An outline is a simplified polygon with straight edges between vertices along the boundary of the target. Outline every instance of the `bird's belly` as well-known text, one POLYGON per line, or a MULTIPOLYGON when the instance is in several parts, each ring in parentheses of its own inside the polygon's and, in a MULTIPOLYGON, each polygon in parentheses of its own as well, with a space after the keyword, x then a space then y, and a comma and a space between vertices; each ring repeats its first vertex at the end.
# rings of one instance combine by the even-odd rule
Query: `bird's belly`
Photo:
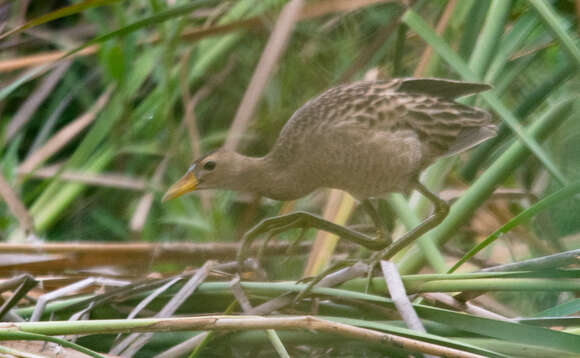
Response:
POLYGON ((400 170, 384 171, 374 169, 372 172, 363 170, 359 171, 357 175, 352 175, 347 177, 343 176, 338 171, 329 176, 329 181, 326 186, 343 190, 350 193, 355 197, 361 199, 380 196, 388 193, 397 192, 407 192, 416 176, 415 173, 411 173, 405 170, 400 170))
POLYGON ((324 153, 331 153, 320 157, 325 159, 319 164, 326 169, 320 173, 324 182, 324 186, 344 190, 359 198, 375 197, 392 192, 406 192, 411 186, 425 164, 420 145, 413 139, 400 139, 388 141, 383 138, 366 138, 355 143, 335 142, 326 149, 324 153))

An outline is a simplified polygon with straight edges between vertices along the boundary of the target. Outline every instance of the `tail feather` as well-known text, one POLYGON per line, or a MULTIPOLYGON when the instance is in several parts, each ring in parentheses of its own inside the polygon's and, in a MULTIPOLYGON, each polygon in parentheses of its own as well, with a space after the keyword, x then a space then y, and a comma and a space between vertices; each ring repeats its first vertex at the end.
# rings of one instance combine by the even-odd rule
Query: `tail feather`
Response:
POLYGON ((464 128, 456 138, 447 151, 443 156, 450 156, 467 150, 491 138, 496 136, 497 132, 497 128, 494 124, 489 124, 484 126, 478 127, 474 127, 464 128))

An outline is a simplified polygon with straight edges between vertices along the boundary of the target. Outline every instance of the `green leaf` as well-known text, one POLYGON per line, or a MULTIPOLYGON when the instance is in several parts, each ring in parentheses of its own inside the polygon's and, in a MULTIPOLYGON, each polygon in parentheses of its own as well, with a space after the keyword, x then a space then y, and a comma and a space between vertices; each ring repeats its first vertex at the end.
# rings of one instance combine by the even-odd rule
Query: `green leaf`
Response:
POLYGON ((489 82, 493 82, 504 72, 502 72, 511 55, 516 51, 525 39, 529 36, 531 31, 537 26, 539 22, 536 16, 528 13, 521 16, 515 23, 510 31, 504 35, 501 42, 485 76, 485 81, 489 82))
MULTIPOLYGON (((421 318, 438 322, 456 328, 470 332, 508 341, 553 348, 576 353, 580 353, 580 346, 578 343, 578 336, 543 328, 524 325, 507 321, 503 321, 480 317, 439 308, 416 304, 412 305, 421 318)), ((315 289, 311 292, 326 295, 330 295, 336 297, 358 299, 383 303, 389 307, 394 308, 394 304, 389 300, 383 297, 365 294, 361 294, 348 291, 327 288, 315 289)))
POLYGON ((577 41, 570 37, 566 31, 562 26, 562 22, 558 17, 558 16, 549 4, 543 0, 528 0, 536 9, 544 21, 553 32, 568 53, 572 60, 576 62, 576 66, 580 66, 580 49, 577 45, 577 41))
POLYGON ((580 193, 580 181, 579 181, 565 187, 539 201, 509 221, 464 255, 448 272, 452 273, 464 263, 504 234, 508 232, 513 228, 532 217, 541 211, 551 206, 573 197, 575 194, 580 193))
POLYGON ((40 25, 53 20, 72 15, 79 13, 87 9, 107 5, 121 1, 122 0, 86 0, 79 3, 64 7, 52 12, 33 19, 18 27, 12 30, 0 35, 0 40, 14 34, 30 28, 36 26, 40 25))
POLYGON ((439 345, 489 357, 507 357, 505 355, 469 344, 462 343, 456 340, 443 337, 428 333, 423 333, 418 331, 400 327, 385 323, 366 320, 327 316, 316 316, 316 317, 330 321, 371 329, 393 334, 399 336, 415 339, 421 341, 439 345))
POLYGON ((42 75, 46 72, 52 69, 56 64, 52 63, 35 67, 23 73, 23 74, 0 90, 0 101, 4 100, 15 90, 23 84, 38 77, 42 75))
POLYGON ((105 61, 108 72, 115 80, 120 81, 123 79, 125 67, 123 52, 122 48, 118 45, 113 45, 105 51, 105 61))
POLYGON ((577 298, 568 302, 552 307, 536 314, 535 317, 552 317, 557 316, 557 317, 575 314, 575 313, 580 312, 580 298, 577 298))
POLYGON ((96 358, 105 358, 104 356, 96 352, 62 338, 54 337, 47 335, 26 332, 14 331, 0 331, 0 341, 18 340, 39 341, 51 342, 55 343, 64 347, 70 348, 89 356, 96 358))
POLYGON ((496 40, 501 37, 511 8, 511 0, 504 0, 502 1, 493 1, 487 14, 484 26, 478 37, 476 45, 470 57, 469 63, 469 67, 478 78, 482 78, 488 66, 496 52, 496 48, 500 42, 496 40))
MULTIPOLYGON (((570 63, 561 66, 557 71, 524 97, 514 112, 517 117, 524 118, 541 104, 546 98, 575 74, 577 68, 570 63)), ((478 146, 474 151, 469 160, 461 170, 461 176, 467 180, 472 181, 477 171, 482 164, 494 148, 505 139, 507 138, 511 131, 505 124, 501 124, 496 136, 478 146)), ((498 72, 498 78, 504 77, 504 79, 511 76, 505 74, 506 71, 502 71, 500 76, 498 72)), ((493 63, 487 75, 496 76, 492 72, 494 67, 493 63)))
POLYGON ((62 57, 65 58, 87 47, 96 44, 101 43, 116 37, 126 35, 145 27, 160 23, 173 18, 188 15, 194 10, 203 5, 207 5, 216 1, 214 0, 196 0, 191 3, 186 5, 175 7, 165 11, 157 13, 144 19, 123 27, 119 29, 97 37, 84 43, 83 45, 71 50, 62 57))

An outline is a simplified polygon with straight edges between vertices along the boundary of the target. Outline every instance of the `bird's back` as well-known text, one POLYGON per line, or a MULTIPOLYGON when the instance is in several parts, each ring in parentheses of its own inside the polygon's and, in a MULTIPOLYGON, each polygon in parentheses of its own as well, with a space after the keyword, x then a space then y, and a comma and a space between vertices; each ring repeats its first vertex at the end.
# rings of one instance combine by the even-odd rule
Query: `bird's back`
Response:
POLYGON ((321 185, 337 187, 350 191, 395 191, 404 189, 404 183, 438 157, 457 153, 467 149, 495 135, 495 127, 491 122, 491 116, 486 111, 454 102, 456 97, 479 92, 491 88, 487 85, 440 79, 396 79, 388 81, 363 81, 338 86, 330 89, 308 102, 297 111, 285 125, 271 154, 278 157, 278 161, 291 165, 299 159, 310 180, 319 180, 321 185), (376 183, 371 179, 365 179, 365 184, 355 184, 370 176, 374 176, 376 183), (395 170, 397 175, 387 178, 395 170))

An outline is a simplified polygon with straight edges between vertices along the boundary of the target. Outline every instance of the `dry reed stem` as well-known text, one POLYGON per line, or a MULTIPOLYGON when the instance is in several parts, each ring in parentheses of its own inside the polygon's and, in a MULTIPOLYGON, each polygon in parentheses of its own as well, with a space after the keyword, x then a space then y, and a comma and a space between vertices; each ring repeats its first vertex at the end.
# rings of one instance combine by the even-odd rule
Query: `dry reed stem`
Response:
MULTIPOLYGON (((441 36, 444 32, 447 26, 453 12, 456 6, 457 2, 456 0, 449 0, 446 7, 437 24, 435 31, 437 35, 441 36)), ((418 64, 414 72, 413 77, 419 77, 424 76, 425 69, 432 57, 433 53, 433 49, 431 46, 427 46, 423 52, 418 64)))
MULTIPOLYGON (((193 158, 197 158, 201 155, 200 136, 199 131, 197 127, 195 113, 194 109, 198 101, 194 101, 191 95, 187 81, 179 81, 181 93, 181 99, 183 107, 183 117, 187 127, 192 154, 193 158)), ((182 78, 187 78, 189 67, 189 62, 193 48, 191 48, 181 57, 179 66, 182 78)))
MULTIPOLYGON (((537 202, 539 200, 538 196, 535 192, 524 189, 516 189, 499 187, 489 196, 488 201, 501 200, 506 200, 513 201, 525 199, 533 203, 537 202)), ((451 188, 440 191, 439 194, 440 198, 446 201, 451 202, 456 200, 461 197, 465 193, 467 189, 463 187, 459 188, 451 188)))
POLYGON ((6 203, 11 213, 15 216, 18 221, 21 228, 26 234, 34 233, 35 231, 34 222, 32 217, 25 206, 16 193, 9 184, 0 173, 0 195, 6 203))
MULTIPOLYGON (((147 217, 154 199, 154 195, 152 192, 148 192, 141 197, 133 215, 131 218, 129 227, 130 227, 132 238, 134 240, 138 240, 141 231, 142 231, 147 219, 147 217)), ((152 181, 153 185, 158 186, 167 168, 169 155, 166 155, 156 169, 152 181)))
POLYGON ((400 275, 394 263, 390 261, 386 261, 382 260, 380 263, 387 289, 392 300, 403 320, 410 329, 420 332, 425 333, 426 331, 422 323, 414 309, 411 302, 408 297, 400 275))
MULTIPOLYGON (((158 318, 167 318, 172 316, 177 310, 195 291, 206 279, 212 269, 215 265, 215 262, 211 261, 207 261, 202 267, 197 270, 195 274, 184 283, 179 290, 155 316, 158 318)), ((111 354, 119 354, 125 357, 133 357, 152 337, 154 333, 152 332, 146 332, 145 334, 137 333, 133 333, 126 337, 114 347, 110 351, 111 354)))
MULTIPOLYGON (((177 276, 157 288, 144 299, 140 301, 138 305, 132 309, 130 313, 126 319, 133 319, 142 311, 153 301, 170 288, 181 280, 181 277, 177 276)), ((110 350, 116 349, 116 347, 120 347, 117 349, 121 350, 125 348, 138 337, 134 336, 136 338, 130 341, 128 340, 119 341, 122 334, 118 334, 114 342, 119 342, 110 350), (126 341, 127 343, 122 344, 126 341)))
POLYGON ((52 301, 57 299, 75 294, 88 287, 97 286, 106 286, 121 287, 130 284, 130 281, 107 278, 100 278, 90 277, 85 279, 60 288, 44 294, 38 298, 34 309, 29 321, 31 322, 35 322, 40 320, 47 304, 52 301))
MULTIPOLYGON (((223 257, 231 255, 234 257, 240 245, 239 243, 229 243, 225 242, 209 243, 173 242, 159 243, 120 243, 84 242, 69 242, 63 243, 51 242, 42 242, 31 244, 5 243, 0 243, 0 253, 41 253, 64 254, 72 254, 79 255, 83 254, 97 256, 109 254, 114 254, 130 256, 137 255, 155 255, 161 257, 168 255, 179 255, 196 256, 194 255, 223 257)), ((291 243, 278 241, 270 243, 265 249, 267 254, 283 254, 288 248, 291 243)), ((255 253, 260 245, 257 240, 255 244, 249 249, 255 253)), ((310 244, 304 243, 297 248, 310 248, 310 244)), ((343 248, 352 248, 348 244, 343 248)))
POLYGON ((325 0, 314 3, 310 3, 306 5, 302 11, 300 18, 302 20, 309 19, 326 15, 330 13, 352 11, 361 8, 382 3, 395 2, 395 0, 325 0))
MULTIPOLYGON (((190 144, 193 158, 197 158, 201 156, 201 143, 199 131, 196 123, 195 108, 200 101, 210 95, 213 90, 225 81, 233 69, 235 63, 235 59, 232 55, 226 65, 221 71, 214 76, 191 97, 188 85, 186 81, 180 81, 181 87, 181 91, 184 114, 184 121, 188 130, 190 144)), ((201 200, 202 208, 207 213, 210 208, 210 193, 206 191, 200 191, 198 194, 201 200)), ((189 61, 191 50, 182 57, 182 61, 181 67, 184 78, 186 78, 188 69, 186 66, 189 61)))
MULTIPOLYGON (((209 95, 216 86, 223 82, 233 67, 231 60, 222 71, 221 71, 204 86, 197 91, 193 98, 189 99, 189 91, 186 85, 181 87, 185 108, 185 115, 180 125, 180 130, 177 132, 182 132, 183 126, 188 127, 190 135, 199 136, 195 122, 194 109, 196 104, 202 99, 209 95)), ((142 196, 130 221, 130 227, 133 240, 137 240, 145 224, 154 199, 154 194, 150 192, 142 196)), ((152 182, 154 186, 159 186, 168 166, 169 157, 177 145, 178 136, 174 136, 169 146, 171 148, 156 169, 152 182)), ((202 202, 208 202, 208 194, 204 192, 202 195, 202 202)), ((185 55, 184 60, 186 63, 188 55, 185 55)), ((196 148, 193 142, 191 148, 196 148)))
MULTIPOLYGON (((20 341, 2 341, 2 347, 9 348, 11 351, 9 355, 1 355, 1 357, 12 358, 58 358, 62 357, 67 358, 88 358, 91 357, 71 348, 64 347, 53 342, 31 341, 20 340, 20 341)), ((117 358, 109 356, 104 356, 108 358, 117 358)))
POLYGON ((245 293, 240 283, 240 276, 236 274, 230 282, 230 287, 232 291, 234 297, 237 301, 240 307, 244 313, 250 312, 253 308, 251 304, 249 299, 245 293))
POLYGON ((178 358, 190 353, 194 351, 196 347, 203 343, 207 338, 211 332, 207 331, 204 331, 184 341, 156 355, 154 358, 178 358))
POLYGON ((0 291, 3 295, 2 305, 0 307, 0 318, 4 321, 23 321, 17 314, 12 311, 12 308, 18 305, 21 300, 25 298, 33 288, 37 286, 39 282, 33 278, 30 274, 22 274, 7 281, 4 285, 0 285, 0 291), (6 290, 12 291, 7 296, 6 290))
POLYGON ((343 83, 351 81, 353 76, 365 66, 372 58, 380 48, 389 38, 397 27, 400 26, 400 16, 387 25, 378 30, 380 32, 370 45, 365 48, 357 57, 349 67, 341 76, 338 81, 339 83, 343 83))
POLYGON ((246 130, 257 105, 262 92, 278 60, 285 48, 296 22, 307 18, 320 16, 327 13, 342 11, 350 11, 365 6, 384 1, 371 0, 347 1, 343 0, 327 1, 323 3, 315 4, 319 6, 306 7, 303 0, 291 0, 283 9, 280 14, 266 46, 263 51, 253 76, 243 97, 234 119, 226 142, 225 147, 233 150, 237 148, 241 139, 242 135, 246 130))
MULTIPOLYGON (((343 11, 349 11, 360 8, 381 3, 393 2, 394 0, 325 0, 315 3, 310 3, 305 5, 302 9, 299 20, 302 21, 326 15, 331 13, 343 11)), ((250 28, 263 27, 262 17, 267 16, 273 16, 269 13, 248 19, 202 29, 197 28, 184 31, 181 37, 183 40, 196 41, 207 37, 250 28)), ((0 61, 0 72, 7 72, 61 60, 68 51, 54 51, 20 57, 19 58, 0 61)), ((100 47, 99 45, 91 45, 70 56, 77 57, 96 54, 100 47)), ((160 41, 157 35, 142 43, 149 44, 160 41)))
POLYGON ((69 67, 71 63, 69 60, 60 64, 53 69, 47 77, 42 80, 31 94, 22 104, 11 120, 6 129, 4 140, 6 142, 15 136, 30 120, 36 111, 44 101, 52 92, 69 67))
MULTIPOLYGON (((131 237, 134 242, 140 239, 140 234, 144 227, 149 212, 153 203, 154 196, 154 192, 147 192, 141 197, 131 218, 129 225, 131 233, 131 237)), ((173 150, 177 143, 178 136, 173 136, 169 145, 170 150, 165 154, 156 169, 152 180, 153 186, 159 186, 168 166, 169 158, 173 150)), ((178 132, 181 132, 185 126, 185 119, 183 119, 179 127, 178 132)))
MULTIPOLYGON (((177 132, 181 132, 184 126, 190 128, 190 134, 197 133, 197 129, 195 125, 195 118, 193 113, 195 105, 202 99, 209 95, 215 86, 222 82, 230 71, 232 66, 229 63, 213 80, 196 92, 192 99, 185 104, 186 108, 186 113, 180 125, 180 130, 177 132), (188 121, 194 121, 190 124, 188 121)), ((130 227, 133 240, 138 240, 140 233, 143 229, 154 198, 154 194, 150 192, 143 195, 139 201, 130 222, 130 227)), ((163 158, 161 162, 156 169, 152 182, 154 186, 159 186, 167 168, 170 155, 177 144, 178 137, 173 137, 170 146, 170 150, 163 158)), ((188 89, 182 87, 183 94, 188 97, 188 89)), ((202 194, 202 196, 207 198, 207 194, 202 194)))
MULTIPOLYGON (((247 330, 282 329, 316 331, 323 332, 371 343, 385 345, 407 350, 448 357, 468 358, 483 357, 479 355, 413 339, 317 318, 312 316, 274 317, 216 315, 212 316, 153 319, 118 320, 109 320, 103 321, 95 320, 83 322, 82 327, 75 322, 74 334, 90 334, 128 332, 155 332, 209 330, 216 331, 247 330)), ((0 323, 0 331, 15 331, 43 333, 54 335, 71 334, 70 322, 52 321, 50 322, 18 323, 0 323)))
MULTIPOLYGON (((0 72, 8 72, 30 67, 32 67, 48 63, 52 63, 62 59, 62 57, 68 52, 64 51, 49 51, 37 54, 31 55, 0 61, 0 72)), ((77 57, 91 55, 96 53, 101 46, 94 45, 86 48, 72 55, 71 57, 77 57)))
MULTIPOLYGON (((349 267, 341 269, 328 275, 320 280, 314 287, 333 287, 341 284, 345 282, 361 276, 368 272, 368 265, 361 262, 358 262, 349 267)), ((270 314, 294 303, 297 297, 295 293, 291 292, 279 296, 255 307, 246 314, 263 315, 270 314)))
POLYGON ((23 282, 27 280, 34 280, 34 278, 30 275, 26 273, 27 274, 22 274, 0 282, 0 292, 2 292, 8 290, 14 290, 18 288, 22 283, 23 282))
POLYGON ((109 86, 90 109, 82 115, 64 127, 33 153, 18 167, 18 172, 29 173, 61 149, 79 134, 83 130, 94 121, 97 115, 103 108, 108 101, 114 86, 109 86))
MULTIPOLYGON (((155 264, 171 263, 177 265, 199 265, 210 259, 215 260, 234 260, 239 249, 239 243, 96 243, 52 243, 20 244, 0 243, 0 255, 12 254, 12 259, 22 255, 26 257, 26 261, 13 263, 3 262, 0 266, 0 276, 10 276, 14 271, 29 272, 34 272, 38 274, 53 273, 60 273, 73 270, 77 271, 94 267, 109 267, 116 270, 127 271, 132 274, 140 274, 145 273, 155 264)), ((291 244, 287 242, 274 242, 265 249, 265 254, 271 257, 281 256, 288 257, 287 251, 291 244)), ((311 243, 302 243, 293 250, 292 255, 302 255, 309 252, 311 248, 311 243)), ((339 252, 349 252, 356 248, 351 245, 339 245, 339 252)), ((252 254, 257 254, 259 242, 250 249, 252 254)))
POLYGON ((108 187, 113 188, 137 191, 143 191, 147 189, 148 185, 147 181, 141 178, 131 177, 125 175, 112 173, 105 173, 97 174, 71 170, 62 170, 60 165, 55 165, 51 166, 39 168, 32 171, 24 171, 20 169, 18 171, 18 176, 29 176, 35 178, 39 178, 48 179, 58 177, 59 180, 66 181, 76 182, 94 186, 108 187))
POLYGON ((229 132, 228 137, 224 146, 228 149, 235 150, 238 146, 243 133, 244 133, 254 112, 266 84, 286 46, 297 21, 298 21, 300 12, 304 4, 304 0, 291 0, 281 11, 274 28, 260 58, 255 71, 239 106, 229 132))
POLYGON ((458 311, 465 312, 471 314, 475 316, 504 321, 514 321, 497 313, 496 313, 480 307, 471 303, 459 300, 450 295, 443 293, 426 293, 420 294, 424 299, 432 304, 438 304, 447 308, 452 308, 458 311))
POLYGON ((490 310, 505 317, 520 317, 520 312, 516 311, 517 308, 509 306, 506 304, 502 303, 497 300, 495 295, 483 295, 478 297, 470 301, 473 303, 490 310))

